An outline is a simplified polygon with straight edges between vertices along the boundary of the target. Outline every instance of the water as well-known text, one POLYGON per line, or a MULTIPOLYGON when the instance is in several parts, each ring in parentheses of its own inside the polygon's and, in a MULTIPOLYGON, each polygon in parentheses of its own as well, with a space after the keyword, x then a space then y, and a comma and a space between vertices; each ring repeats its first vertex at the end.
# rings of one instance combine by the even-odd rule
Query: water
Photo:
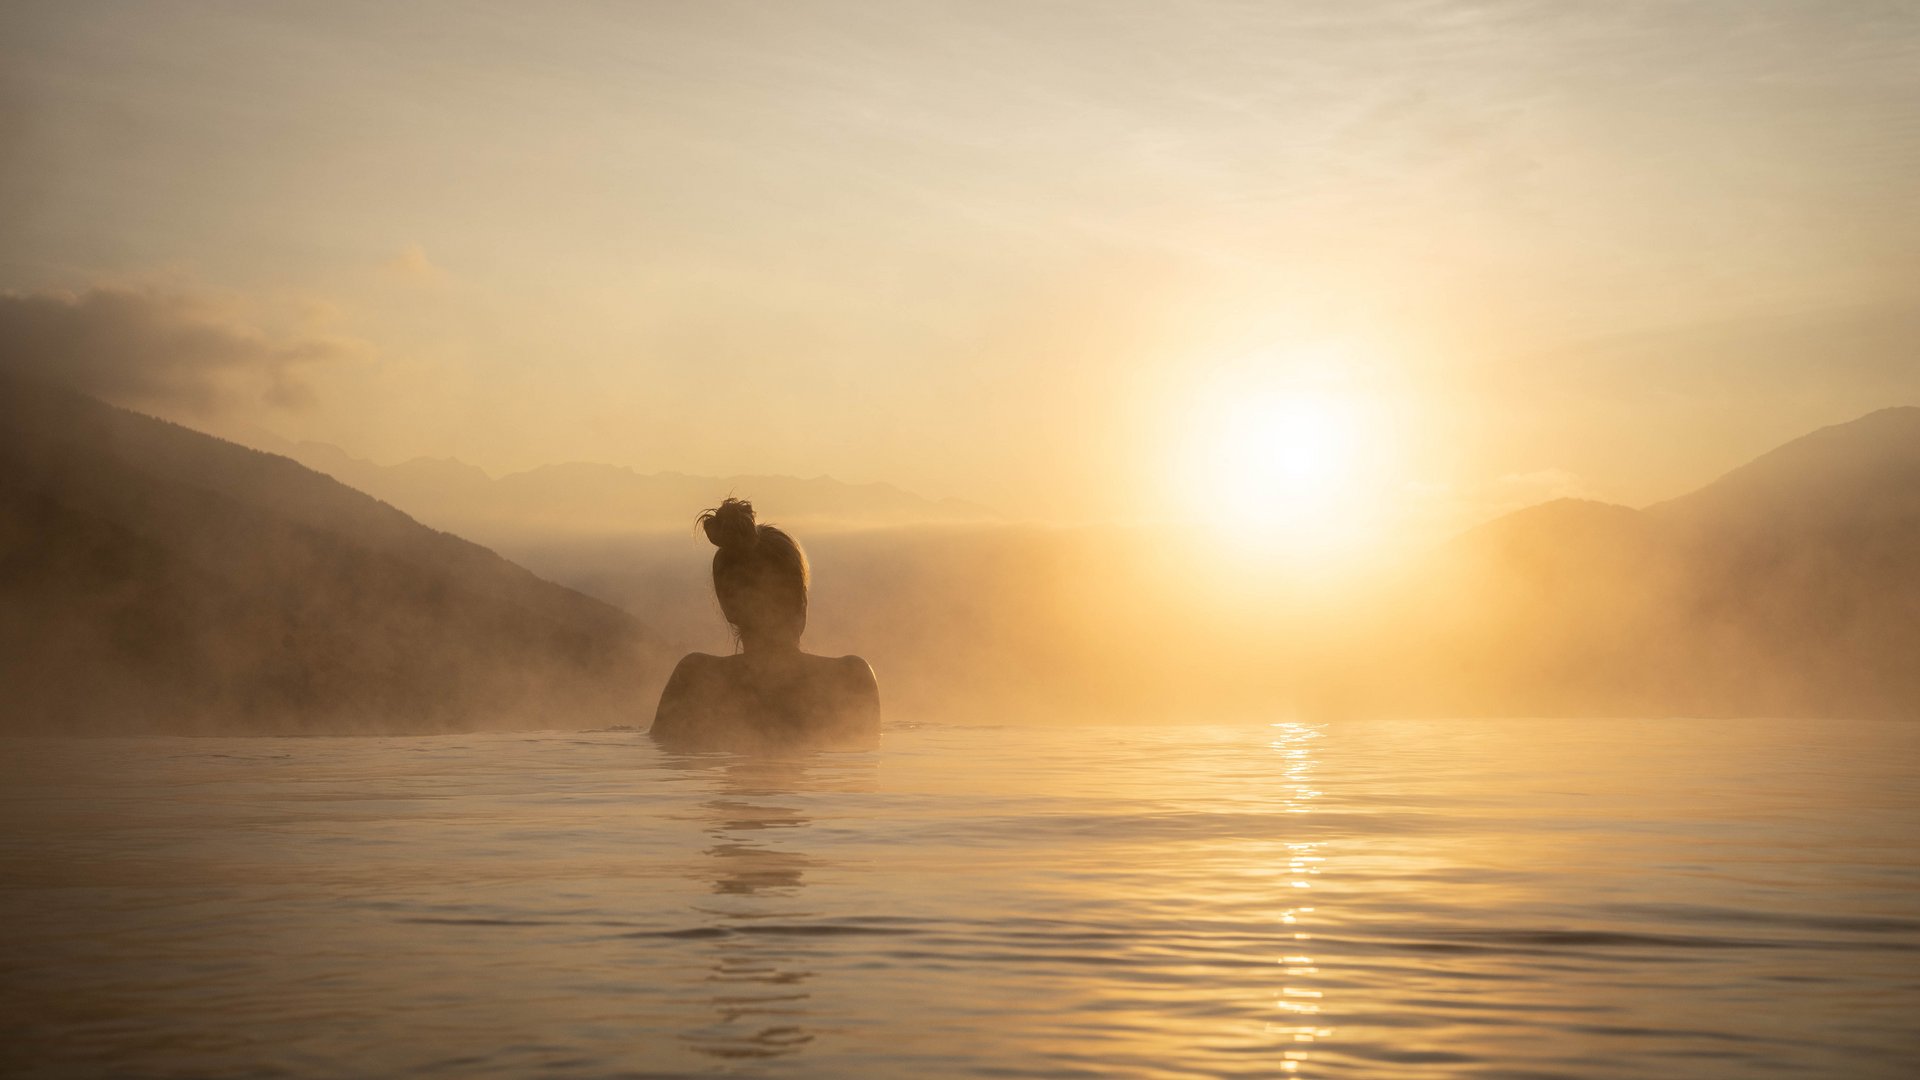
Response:
POLYGON ((0 768, 0 1073, 21 1076, 801 1076, 1912 1077, 1920 1066, 1920 724, 1714 721, 1354 721, 1153 728, 895 727, 879 751, 776 761, 665 755, 633 732, 542 732, 420 738, 13 741, 0 768))

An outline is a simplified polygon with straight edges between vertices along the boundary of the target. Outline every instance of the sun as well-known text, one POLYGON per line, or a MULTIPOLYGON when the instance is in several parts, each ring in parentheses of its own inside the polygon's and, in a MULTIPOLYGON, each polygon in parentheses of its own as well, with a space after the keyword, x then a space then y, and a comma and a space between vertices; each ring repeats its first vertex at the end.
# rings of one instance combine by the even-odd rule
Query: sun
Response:
POLYGON ((1394 431, 1381 402, 1352 387, 1248 378, 1231 379, 1207 388, 1188 417, 1188 450, 1176 470, 1186 514, 1214 523, 1236 548, 1266 555, 1296 557, 1324 564, 1343 559, 1375 540, 1382 521, 1384 466, 1394 431))
POLYGON ((1216 508, 1243 522, 1270 527, 1321 522, 1338 513, 1347 492, 1358 476, 1364 429, 1360 411, 1353 400, 1325 393, 1296 393, 1277 396, 1256 395, 1226 404, 1214 421, 1209 452, 1216 508))

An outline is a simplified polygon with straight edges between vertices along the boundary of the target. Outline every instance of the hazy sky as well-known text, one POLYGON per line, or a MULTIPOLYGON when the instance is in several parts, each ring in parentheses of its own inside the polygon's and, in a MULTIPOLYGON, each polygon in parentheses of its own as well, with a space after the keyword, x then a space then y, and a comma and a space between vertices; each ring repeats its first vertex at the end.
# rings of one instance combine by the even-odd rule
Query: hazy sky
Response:
POLYGON ((879 481, 1052 518, 1189 512, 1172 498, 1223 400, 1301 390, 1356 402, 1383 451, 1368 478, 1448 518, 1567 492, 1639 503, 1683 492, 1789 436, 1920 395, 1920 5, 1835 2, 1229 3, 132 4, 65 1, 0 8, 0 286, 10 348, 84 367, 100 391, 167 412, 333 442, 376 460, 450 454, 498 471, 575 458, 701 473, 767 471, 879 481))

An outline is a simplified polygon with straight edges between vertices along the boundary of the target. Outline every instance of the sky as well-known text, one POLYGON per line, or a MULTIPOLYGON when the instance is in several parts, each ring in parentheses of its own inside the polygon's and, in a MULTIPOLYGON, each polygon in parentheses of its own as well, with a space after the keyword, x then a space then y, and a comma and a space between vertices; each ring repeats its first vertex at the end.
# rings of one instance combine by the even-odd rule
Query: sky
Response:
POLYGON ((498 473, 572 459, 702 474, 777 473, 891 483, 1041 521, 1179 519, 1231 502, 1260 503, 1262 518, 1340 514, 1441 530, 1563 494, 1640 504, 1675 496, 1809 429, 1920 397, 1920 5, 1834 2, 1484 3, 1396 0, 1289 3, 84 3, 0 8, 0 360, 68 375, 101 395, 205 427, 326 441, 378 462, 451 455, 498 473))

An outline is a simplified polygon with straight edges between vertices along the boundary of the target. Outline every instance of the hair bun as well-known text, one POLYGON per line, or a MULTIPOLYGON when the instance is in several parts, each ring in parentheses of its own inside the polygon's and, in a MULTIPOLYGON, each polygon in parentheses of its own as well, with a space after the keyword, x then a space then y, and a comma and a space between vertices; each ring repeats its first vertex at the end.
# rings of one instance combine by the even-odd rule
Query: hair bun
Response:
POLYGON ((705 511, 698 518, 708 539, 717 547, 723 550, 753 548, 758 542, 758 530, 752 505, 748 500, 729 498, 724 500, 718 508, 705 511))

